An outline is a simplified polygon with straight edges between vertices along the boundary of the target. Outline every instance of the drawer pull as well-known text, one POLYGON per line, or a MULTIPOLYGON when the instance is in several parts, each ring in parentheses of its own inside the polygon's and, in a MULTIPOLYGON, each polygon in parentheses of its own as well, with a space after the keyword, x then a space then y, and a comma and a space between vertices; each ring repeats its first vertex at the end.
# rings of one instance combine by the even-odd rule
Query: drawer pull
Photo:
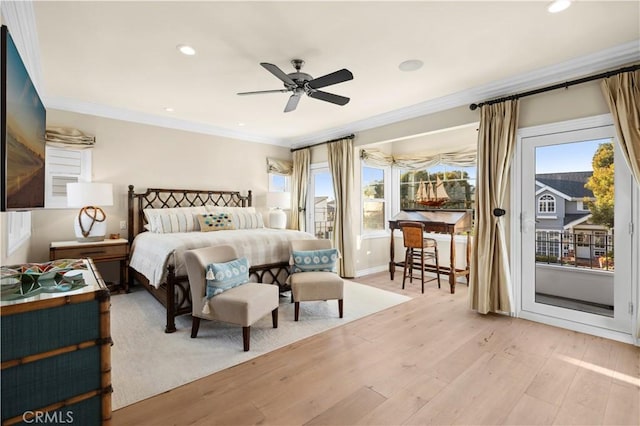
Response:
POLYGON ((107 252, 103 250, 101 251, 94 251, 82 252, 82 255, 91 255, 100 254, 104 254, 107 252))

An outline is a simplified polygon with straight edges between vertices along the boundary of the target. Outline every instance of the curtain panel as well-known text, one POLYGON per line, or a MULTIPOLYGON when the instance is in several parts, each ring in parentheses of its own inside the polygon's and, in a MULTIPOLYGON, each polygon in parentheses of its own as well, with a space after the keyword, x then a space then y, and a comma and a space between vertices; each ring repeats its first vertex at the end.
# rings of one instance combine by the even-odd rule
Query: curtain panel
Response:
MULTIPOLYGON (((640 70, 619 74, 602 80, 601 86, 613 118, 621 150, 631 170, 637 184, 640 185, 640 70)), ((640 313, 636 308, 636 337, 640 338, 640 313)))
POLYGON ((338 248, 342 256, 338 263, 340 276, 350 278, 355 276, 355 247, 353 211, 350 207, 351 202, 355 200, 353 187, 354 183, 353 172, 354 168, 353 139, 348 138, 327 144, 329 168, 332 176, 335 199, 335 207, 333 241, 334 247, 338 248))
POLYGON ((463 148, 459 150, 445 153, 430 154, 418 153, 393 155, 385 153, 375 149, 365 150, 361 150, 361 158, 367 165, 380 167, 389 166, 394 166, 402 169, 415 170, 421 170, 441 164, 464 167, 468 167, 475 166, 477 161, 477 148, 475 146, 463 148))
POLYGON ((291 228, 295 230, 306 231, 306 208, 308 187, 310 160, 310 148, 304 148, 293 152, 291 192, 291 228))
POLYGON ((290 160, 284 160, 272 158, 267 158, 267 173, 271 173, 275 174, 288 176, 292 175, 293 171, 293 162, 290 160))
POLYGON ((499 208, 509 211, 509 206, 505 205, 505 199, 509 183, 509 171, 515 148, 519 105, 518 99, 482 107, 478 141, 478 171, 476 195, 476 234, 475 243, 472 248, 469 295, 471 308, 482 314, 492 312, 512 312, 509 255, 507 249, 506 237, 503 216, 498 217, 493 214, 494 209, 499 208))

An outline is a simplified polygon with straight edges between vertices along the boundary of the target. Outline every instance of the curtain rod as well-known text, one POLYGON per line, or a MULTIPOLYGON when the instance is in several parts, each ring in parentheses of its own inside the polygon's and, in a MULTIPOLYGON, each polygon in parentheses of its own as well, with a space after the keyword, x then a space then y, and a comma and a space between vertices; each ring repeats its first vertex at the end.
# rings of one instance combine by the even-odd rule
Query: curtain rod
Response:
POLYGON ((640 69, 640 64, 635 65, 629 66, 612 71, 605 72, 594 75, 573 80, 525 92, 478 103, 479 104, 473 103, 468 107, 473 110, 485 105, 490 105, 509 100, 513 100, 545 92, 562 88, 567 88, 571 86, 599 79, 606 78, 626 72, 635 71, 640 69))
POLYGON ((318 146, 342 140, 343 139, 352 139, 356 136, 354 134, 350 134, 350 135, 345 136, 327 141, 321 142, 306 146, 291 149, 290 152, 294 152, 302 149, 315 147, 318 146))

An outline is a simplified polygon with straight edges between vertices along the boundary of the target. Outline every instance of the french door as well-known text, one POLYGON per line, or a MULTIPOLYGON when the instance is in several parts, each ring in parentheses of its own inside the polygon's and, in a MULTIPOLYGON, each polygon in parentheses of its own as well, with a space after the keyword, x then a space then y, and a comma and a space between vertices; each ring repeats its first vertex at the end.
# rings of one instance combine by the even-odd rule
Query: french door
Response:
POLYGON ((602 117, 587 127, 584 121, 549 128, 547 132, 521 137, 516 164, 520 166, 520 267, 521 273, 520 316, 584 331, 601 330, 593 334, 621 333, 628 334, 632 328, 632 230, 634 182, 618 146, 614 127, 602 117))
POLYGON ((333 231, 335 210, 335 198, 333 189, 332 176, 327 164, 319 164, 315 165, 311 165, 308 191, 306 215, 307 223, 307 231, 318 238, 325 239, 331 239, 333 235, 333 231))

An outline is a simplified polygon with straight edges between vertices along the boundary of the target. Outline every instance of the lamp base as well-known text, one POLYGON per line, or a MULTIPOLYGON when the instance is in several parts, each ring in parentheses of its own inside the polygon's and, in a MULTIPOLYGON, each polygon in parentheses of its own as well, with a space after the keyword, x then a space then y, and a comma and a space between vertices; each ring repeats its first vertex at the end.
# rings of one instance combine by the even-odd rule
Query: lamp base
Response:
POLYGON ((269 227, 276 229, 286 229, 287 215, 283 210, 279 209, 275 209, 270 211, 269 218, 269 227))
POLYGON ((107 229, 106 216, 100 208, 98 212, 90 211, 96 218, 93 217, 87 214, 85 209, 80 211, 79 215, 74 218, 74 229, 77 242, 97 242, 104 241, 107 229))

